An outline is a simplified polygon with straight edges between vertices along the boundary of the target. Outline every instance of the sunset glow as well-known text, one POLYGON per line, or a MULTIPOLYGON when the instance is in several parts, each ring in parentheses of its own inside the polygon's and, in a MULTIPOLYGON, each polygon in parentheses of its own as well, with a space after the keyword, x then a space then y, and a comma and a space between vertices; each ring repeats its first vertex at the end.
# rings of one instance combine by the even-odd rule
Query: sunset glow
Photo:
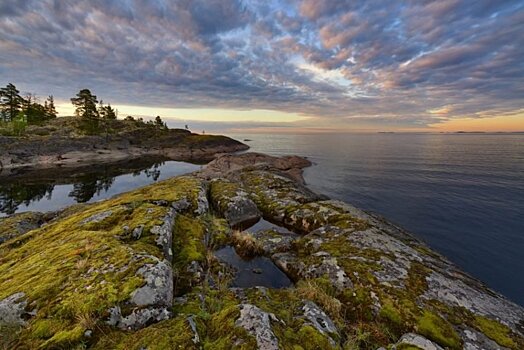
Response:
POLYGON ((523 130, 524 82, 524 34, 524 5, 523 1, 439 2, 358 2, 318 0, 286 1, 137 1, 31 1, 4 1, 0 6, 0 75, 3 84, 13 82, 23 93, 33 92, 42 97, 53 94, 59 103, 60 116, 71 115, 73 111, 69 101, 73 92, 86 87, 105 102, 117 108, 121 116, 131 115, 149 118, 159 115, 173 121, 190 121, 216 129, 282 128, 286 130, 394 131, 518 131, 523 130))

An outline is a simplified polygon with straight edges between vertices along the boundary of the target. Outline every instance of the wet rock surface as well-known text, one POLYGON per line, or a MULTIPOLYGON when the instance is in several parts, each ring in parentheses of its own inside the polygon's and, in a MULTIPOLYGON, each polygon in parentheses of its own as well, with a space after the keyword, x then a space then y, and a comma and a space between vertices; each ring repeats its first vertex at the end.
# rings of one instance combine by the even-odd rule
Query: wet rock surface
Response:
POLYGON ((90 349, 197 349, 201 348, 274 349, 463 349, 524 349, 524 310, 469 276, 407 232, 379 217, 342 202, 330 200, 307 189, 300 180, 301 169, 311 163, 298 157, 277 158, 258 154, 222 155, 199 173, 171 179, 100 202, 65 210, 50 219, 37 216, 0 220, 0 294, 0 348, 73 348, 80 345, 90 349), (258 282, 279 273, 288 280, 286 286, 258 282), (245 274, 245 284, 237 283, 240 272, 245 274), (239 271, 240 263, 245 263, 245 270, 239 271))

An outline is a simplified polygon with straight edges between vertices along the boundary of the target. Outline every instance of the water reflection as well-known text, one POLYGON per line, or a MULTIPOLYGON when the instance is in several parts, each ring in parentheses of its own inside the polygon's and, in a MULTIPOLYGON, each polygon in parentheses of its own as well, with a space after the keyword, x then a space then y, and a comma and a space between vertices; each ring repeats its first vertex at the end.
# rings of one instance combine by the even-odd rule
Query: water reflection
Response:
POLYGON ((92 176, 84 178, 83 182, 73 184, 73 190, 69 194, 69 196, 75 199, 79 203, 83 203, 87 202, 92 199, 95 195, 99 195, 103 192, 107 192, 113 184, 115 177, 98 179, 92 176))
POLYGON ((28 185, 20 183, 10 183, 12 184, 0 185, 0 212, 9 215, 16 213, 20 205, 24 203, 27 207, 32 201, 37 201, 42 199, 45 197, 50 199, 55 185, 43 184, 32 184, 28 185))
POLYGON ((75 203, 84 203, 107 198, 120 193, 170 177, 198 170, 201 166, 188 163, 149 158, 103 165, 74 168, 59 168, 32 170, 24 169, 15 171, 9 174, 0 174, 0 217, 28 210, 41 211, 47 211, 56 210, 75 203))

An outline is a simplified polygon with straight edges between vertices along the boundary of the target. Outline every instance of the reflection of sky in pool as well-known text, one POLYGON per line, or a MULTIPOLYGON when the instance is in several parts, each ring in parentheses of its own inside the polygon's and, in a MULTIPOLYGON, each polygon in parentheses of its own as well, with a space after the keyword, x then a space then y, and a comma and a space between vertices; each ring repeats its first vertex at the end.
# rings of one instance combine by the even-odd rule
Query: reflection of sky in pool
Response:
POLYGON ((25 185, 23 180, 16 182, 16 187, 12 184, 0 184, 0 217, 13 213, 28 211, 39 211, 43 212, 57 210, 79 202, 94 202, 165 179, 199 170, 202 166, 183 162, 171 161, 166 161, 146 168, 130 170, 132 172, 108 178, 106 169, 102 168, 98 173, 96 169, 89 173, 88 180, 74 179, 54 182, 61 182, 61 184, 55 185, 42 182, 38 183, 38 178, 25 185))
POLYGON ((239 256, 233 247, 228 246, 214 252, 218 259, 232 266, 237 270, 233 284, 234 287, 247 288, 258 286, 273 288, 282 288, 291 286, 292 282, 269 258, 260 256, 249 259, 244 259, 239 256))

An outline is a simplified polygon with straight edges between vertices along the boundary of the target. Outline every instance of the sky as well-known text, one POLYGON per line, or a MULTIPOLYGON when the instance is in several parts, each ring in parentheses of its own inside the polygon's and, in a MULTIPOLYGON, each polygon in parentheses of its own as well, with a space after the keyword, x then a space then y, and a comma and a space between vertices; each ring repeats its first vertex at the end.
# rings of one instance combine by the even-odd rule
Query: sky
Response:
POLYGON ((161 116, 173 125, 186 123, 211 130, 243 130, 271 132, 394 131, 524 131, 524 0, 408 0, 404 1, 352 0, 78 0, 0 0, 0 84, 14 83, 22 92, 33 92, 40 96, 55 95, 60 115, 71 115, 74 109, 68 100, 81 89, 88 88, 101 99, 117 108, 120 115, 161 116))

